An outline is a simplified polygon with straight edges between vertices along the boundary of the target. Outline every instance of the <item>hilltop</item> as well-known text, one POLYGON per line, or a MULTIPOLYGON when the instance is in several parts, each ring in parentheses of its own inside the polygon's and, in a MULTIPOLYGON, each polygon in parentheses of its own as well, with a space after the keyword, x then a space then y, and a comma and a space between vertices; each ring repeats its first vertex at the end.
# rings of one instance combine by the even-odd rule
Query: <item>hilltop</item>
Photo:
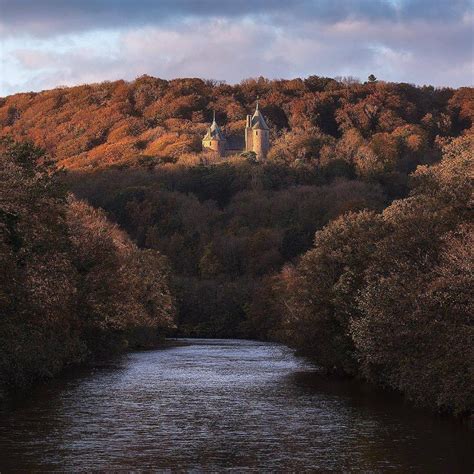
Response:
POLYGON ((16 139, 29 138, 45 149, 58 164, 72 170, 95 170, 113 167, 152 168, 171 163, 188 164, 213 161, 201 155, 201 140, 211 120, 214 111, 230 142, 239 143, 247 114, 253 110, 256 99, 260 96, 260 107, 270 127, 273 145, 269 160, 291 164, 296 161, 324 167, 342 163, 354 168, 358 174, 367 174, 380 169, 405 172, 414 169, 418 163, 436 161, 440 155, 434 139, 458 135, 469 126, 473 111, 473 90, 469 88, 452 89, 379 82, 360 83, 313 76, 303 79, 284 80, 250 79, 233 86, 221 82, 191 78, 166 81, 145 75, 132 82, 119 81, 50 90, 37 93, 21 93, 0 99, 0 135, 11 135, 16 139))

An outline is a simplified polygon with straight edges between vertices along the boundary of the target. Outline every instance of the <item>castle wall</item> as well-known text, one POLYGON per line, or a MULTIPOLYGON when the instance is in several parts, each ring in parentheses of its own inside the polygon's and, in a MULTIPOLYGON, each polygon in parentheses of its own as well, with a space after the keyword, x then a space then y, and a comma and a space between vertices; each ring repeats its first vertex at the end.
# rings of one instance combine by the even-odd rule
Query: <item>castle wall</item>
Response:
POLYGON ((202 147, 216 152, 221 156, 225 154, 226 146, 224 141, 214 140, 203 140, 202 143, 202 147))
POLYGON ((252 128, 248 127, 246 127, 245 130, 245 151, 253 151, 253 132, 252 128))
POLYGON ((247 115, 245 131, 245 151, 253 151, 253 139, 252 141, 253 135, 253 131, 251 127, 251 115, 247 115))
POLYGON ((255 129, 257 130, 252 130, 253 134, 252 138, 253 146, 253 150, 256 154, 259 159, 265 159, 269 148, 269 133, 267 130, 255 129))

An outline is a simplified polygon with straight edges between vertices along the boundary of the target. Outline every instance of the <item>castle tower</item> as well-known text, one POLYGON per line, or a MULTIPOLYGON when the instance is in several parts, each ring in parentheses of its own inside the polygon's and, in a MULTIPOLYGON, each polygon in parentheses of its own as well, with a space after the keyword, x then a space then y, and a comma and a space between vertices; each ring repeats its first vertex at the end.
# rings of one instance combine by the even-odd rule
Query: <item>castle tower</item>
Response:
POLYGON ((247 114, 247 118, 245 130, 245 151, 250 151, 254 152, 259 160, 263 160, 265 159, 270 146, 269 139, 269 128, 264 119, 259 109, 258 99, 257 98, 256 109, 253 116, 247 114))
POLYGON ((216 122, 215 117, 215 110, 213 116, 213 121, 206 134, 202 140, 202 147, 215 151, 221 156, 225 153, 227 147, 227 143, 222 131, 216 122))

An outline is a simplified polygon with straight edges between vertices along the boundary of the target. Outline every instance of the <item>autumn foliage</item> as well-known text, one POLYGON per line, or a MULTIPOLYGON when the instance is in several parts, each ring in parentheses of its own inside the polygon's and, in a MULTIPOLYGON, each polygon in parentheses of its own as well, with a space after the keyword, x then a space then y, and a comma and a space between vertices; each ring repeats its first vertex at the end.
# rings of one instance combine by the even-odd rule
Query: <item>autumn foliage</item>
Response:
POLYGON ((474 168, 472 156, 473 142, 471 135, 456 139, 445 147, 442 162, 430 167, 420 167, 413 175, 414 187, 409 197, 394 202, 381 213, 368 212, 350 213, 336 219, 316 234, 314 247, 303 256, 288 278, 287 272, 282 273, 273 291, 273 298, 282 310, 279 326, 283 339, 317 360, 328 370, 357 375, 398 390, 417 402, 439 409, 469 412, 474 402, 474 352, 472 343, 474 336, 472 287, 474 262, 473 229, 471 215, 474 168))
POLYGON ((434 162, 439 156, 439 148, 435 144, 435 137, 455 136, 469 126, 473 111, 472 89, 464 88, 457 90, 379 82, 362 84, 312 76, 306 79, 282 80, 250 79, 233 86, 222 83, 197 79, 178 79, 170 81, 144 76, 130 82, 120 81, 51 90, 39 93, 22 93, 0 99, 0 126, 2 135, 11 135, 18 140, 28 137, 47 150, 56 162, 69 169, 94 170, 112 166, 155 167, 165 163, 182 161, 183 157, 200 151, 200 141, 214 110, 228 137, 238 144, 242 142, 245 116, 254 106, 256 98, 260 96, 260 106, 271 127, 274 145, 270 159, 281 162, 329 166, 341 161, 361 176, 389 173, 395 175, 414 170, 417 164, 434 162))
POLYGON ((7 141, 2 144, 0 159, 0 390, 28 384, 37 379, 52 376, 66 366, 78 363, 101 354, 117 352, 127 346, 145 344, 173 325, 173 303, 167 285, 167 264, 157 251, 138 249, 122 231, 106 220, 104 214, 67 194, 58 181, 58 176, 41 150, 27 143, 19 144, 7 141))

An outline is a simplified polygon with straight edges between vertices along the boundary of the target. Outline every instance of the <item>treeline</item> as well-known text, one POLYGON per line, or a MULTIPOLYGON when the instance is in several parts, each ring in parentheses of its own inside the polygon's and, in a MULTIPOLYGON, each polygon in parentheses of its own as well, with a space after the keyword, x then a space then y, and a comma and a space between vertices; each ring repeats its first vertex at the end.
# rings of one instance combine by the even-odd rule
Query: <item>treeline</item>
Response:
POLYGON ((227 163, 211 166, 194 166, 157 173, 132 171, 109 171, 92 174, 73 174, 67 177, 68 188, 97 207, 102 207, 137 243, 139 247, 157 249, 169 257, 173 271, 172 279, 178 307, 178 328, 181 335, 221 337, 256 337, 255 331, 247 322, 248 309, 254 294, 264 276, 278 271, 286 262, 294 259, 311 247, 315 231, 345 212, 366 209, 382 210, 387 200, 379 184, 346 179, 326 180, 314 173, 301 172, 285 165, 268 164, 262 165, 245 161, 234 163, 227 163))
POLYGON ((22 93, 0 99, 0 127, 2 135, 11 135, 18 140, 28 137, 47 150, 54 160, 69 169, 93 170, 116 167, 160 168, 167 164, 197 164, 211 158, 201 155, 201 139, 215 109, 217 118, 231 141, 243 144, 243 132, 246 114, 254 109, 256 98, 260 96, 260 107, 271 127, 273 147, 270 157, 272 161, 294 165, 325 168, 336 173, 384 179, 395 194, 403 192, 406 173, 414 170, 417 164, 437 161, 440 149, 436 142, 444 137, 456 136, 469 127, 472 113, 472 88, 439 89, 402 84, 378 82, 359 83, 314 76, 303 79, 284 80, 250 79, 233 86, 217 82, 190 78, 167 81, 144 75, 131 83, 120 81, 51 90, 38 93, 22 93))
POLYGON ((0 393, 19 386, 26 386, 36 380, 52 376, 67 366, 119 351, 128 346, 147 345, 173 326, 174 306, 168 287, 168 267, 163 257, 154 250, 141 250, 115 225, 110 223, 102 212, 68 195, 59 181, 57 172, 40 149, 28 143, 20 144, 4 139, 0 144, 0 393))
POLYGON ((256 326, 291 344, 304 354, 312 357, 328 370, 362 377, 404 393, 412 400, 434 408, 462 413, 469 412, 474 405, 474 301, 472 290, 474 283, 474 227, 472 221, 473 180, 474 176, 473 139, 472 135, 456 139, 444 148, 443 159, 438 165, 420 167, 413 175, 413 188, 409 197, 394 202, 381 213, 366 211, 345 214, 317 232, 313 246, 295 266, 287 266, 277 275, 267 280, 252 304, 251 314, 256 326), (268 324, 268 312, 277 316, 268 324))

